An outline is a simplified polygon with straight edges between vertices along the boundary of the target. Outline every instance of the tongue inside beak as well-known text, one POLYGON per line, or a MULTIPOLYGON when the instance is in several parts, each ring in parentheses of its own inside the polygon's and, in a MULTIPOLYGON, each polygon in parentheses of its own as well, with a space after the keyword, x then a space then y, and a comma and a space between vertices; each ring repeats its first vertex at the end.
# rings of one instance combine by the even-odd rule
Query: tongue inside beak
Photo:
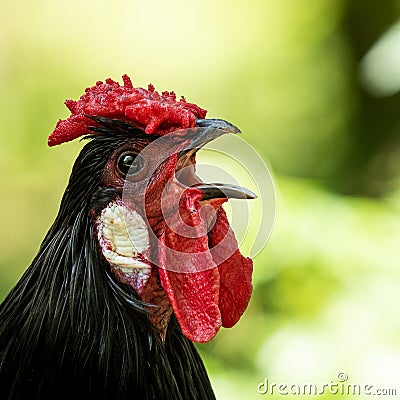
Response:
POLYGON ((237 242, 222 206, 229 198, 251 199, 256 197, 252 192, 239 186, 223 184, 208 184, 200 181, 195 174, 195 156, 197 149, 224 133, 240 133, 238 129, 225 121, 215 120, 198 120, 198 126, 205 129, 190 138, 190 145, 178 153, 178 159, 175 175, 177 179, 170 184, 166 190, 169 200, 168 204, 176 203, 179 183, 181 188, 179 204, 169 216, 158 236, 157 262, 161 284, 165 292, 184 335, 194 342, 207 342, 215 336, 221 326, 230 327, 236 324, 247 307, 252 291, 252 260, 243 256, 239 251, 237 242))

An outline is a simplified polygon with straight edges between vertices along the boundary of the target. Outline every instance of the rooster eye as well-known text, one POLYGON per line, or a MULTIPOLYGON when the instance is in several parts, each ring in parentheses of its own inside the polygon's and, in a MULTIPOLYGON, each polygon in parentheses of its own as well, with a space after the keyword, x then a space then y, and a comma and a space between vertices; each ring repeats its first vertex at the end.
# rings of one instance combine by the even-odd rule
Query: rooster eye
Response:
POLYGON ((143 158, 134 153, 126 152, 121 155, 118 160, 117 165, 120 172, 124 175, 131 175, 135 174, 140 171, 143 167, 144 166, 144 162, 143 158))

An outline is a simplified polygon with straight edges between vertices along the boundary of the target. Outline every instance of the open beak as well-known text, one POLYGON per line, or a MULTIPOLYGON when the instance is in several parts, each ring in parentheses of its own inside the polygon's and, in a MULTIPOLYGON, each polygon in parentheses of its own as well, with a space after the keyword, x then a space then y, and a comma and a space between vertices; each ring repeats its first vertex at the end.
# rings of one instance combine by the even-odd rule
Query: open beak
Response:
MULTIPOLYGON (((225 134, 240 134, 241 132, 238 128, 225 120, 217 119, 198 119, 195 126, 202 129, 197 129, 189 130, 185 136, 190 139, 190 143, 182 150, 178 154, 179 164, 186 167, 192 164, 192 160, 197 151, 205 145, 215 139, 225 134)), ((205 183, 196 179, 191 179, 189 186, 201 190, 204 194, 201 200, 209 200, 215 198, 226 198, 249 199, 257 198, 256 194, 247 189, 237 185, 222 183, 205 183)))
POLYGON ((154 221, 152 226, 156 227, 160 244, 156 251, 158 271, 160 282, 173 309, 184 335, 194 342, 207 342, 215 336, 221 326, 229 328, 237 323, 247 306, 252 292, 252 260, 242 255, 222 205, 229 198, 251 199, 257 196, 250 191, 237 185, 221 183, 204 183, 196 174, 196 152, 207 143, 223 135, 240 133, 239 129, 223 120, 204 120, 198 120, 195 127, 179 133, 180 146, 171 158, 175 163, 174 179, 170 179, 163 192, 162 204, 170 207, 164 210, 161 221, 154 221))

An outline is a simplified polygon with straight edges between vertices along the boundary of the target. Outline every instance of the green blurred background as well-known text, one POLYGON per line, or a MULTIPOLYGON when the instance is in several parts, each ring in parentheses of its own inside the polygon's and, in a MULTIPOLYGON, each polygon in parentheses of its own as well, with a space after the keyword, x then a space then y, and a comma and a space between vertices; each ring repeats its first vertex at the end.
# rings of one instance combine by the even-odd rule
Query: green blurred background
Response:
MULTIPOLYGON (((257 393, 257 385, 266 379, 276 383, 337 382, 337 373, 348 373, 348 382, 373 385, 377 388, 400 388, 400 294, 400 58, 400 1, 341 0, 298 0, 200 1, 81 1, 3 1, 0 22, 0 133, 1 206, 0 253, 0 299, 4 298, 34 256, 45 233, 53 221, 74 160, 83 144, 76 142, 49 149, 45 143, 57 120, 70 115, 62 102, 67 98, 78 99, 84 88, 108 77, 119 80, 123 73, 128 73, 136 85, 144 86, 151 82, 160 90, 172 90, 209 110, 208 117, 224 118, 238 125, 272 170, 277 191, 277 215, 275 228, 267 247, 255 258, 254 294, 248 310, 235 328, 221 331, 211 343, 200 347, 219 399, 254 399, 270 397, 257 393)), ((338 397, 326 394, 322 398, 338 397)))

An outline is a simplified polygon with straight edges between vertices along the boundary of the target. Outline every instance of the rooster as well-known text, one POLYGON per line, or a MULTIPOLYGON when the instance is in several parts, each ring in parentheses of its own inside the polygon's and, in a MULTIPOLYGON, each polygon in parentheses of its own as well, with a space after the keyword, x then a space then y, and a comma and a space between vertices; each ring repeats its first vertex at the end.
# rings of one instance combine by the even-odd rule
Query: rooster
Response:
POLYGON ((78 101, 66 100, 71 116, 58 122, 47 143, 53 146, 84 136, 88 140, 76 160, 56 218, 32 263, 0 306, 0 399, 215 399, 204 365, 192 342, 204 343, 212 339, 221 327, 233 327, 245 311, 252 292, 252 261, 241 254, 222 205, 229 197, 254 198, 254 194, 239 186, 203 183, 195 173, 196 151, 210 141, 222 135, 240 133, 236 127, 223 120, 205 119, 206 111, 182 98, 178 102, 173 92, 158 93, 151 84, 147 89, 134 87, 129 77, 124 75, 122 85, 110 79, 88 88, 78 101))

